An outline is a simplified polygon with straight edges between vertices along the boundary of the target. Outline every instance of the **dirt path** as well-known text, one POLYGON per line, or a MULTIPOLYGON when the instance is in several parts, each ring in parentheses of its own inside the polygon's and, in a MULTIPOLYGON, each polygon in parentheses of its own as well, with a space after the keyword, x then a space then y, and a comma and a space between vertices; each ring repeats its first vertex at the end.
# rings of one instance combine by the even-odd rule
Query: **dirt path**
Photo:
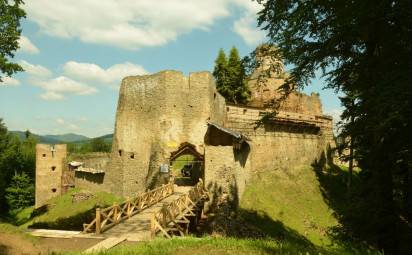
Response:
POLYGON ((41 251, 41 249, 36 241, 23 238, 18 235, 13 234, 9 233, 0 233, 0 255, 29 254, 39 254, 41 251))
POLYGON ((97 239, 77 238, 35 238, 31 239, 23 237, 22 236, 10 233, 0 233, 0 255, 16 255, 25 254, 29 255, 46 254, 53 252, 78 251, 82 251, 96 244, 102 240, 97 239))

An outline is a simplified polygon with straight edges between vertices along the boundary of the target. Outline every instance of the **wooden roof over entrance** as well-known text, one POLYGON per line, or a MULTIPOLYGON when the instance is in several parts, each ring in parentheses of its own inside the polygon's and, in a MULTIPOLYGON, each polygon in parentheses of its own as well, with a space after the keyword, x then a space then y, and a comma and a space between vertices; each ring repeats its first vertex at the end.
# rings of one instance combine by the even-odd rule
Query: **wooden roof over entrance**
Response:
POLYGON ((190 154, 196 157, 197 159, 201 160, 205 159, 203 158, 205 157, 196 150, 196 146, 187 142, 183 143, 182 143, 176 151, 171 153, 170 160, 171 161, 175 160, 177 158, 182 155, 186 154, 190 154))

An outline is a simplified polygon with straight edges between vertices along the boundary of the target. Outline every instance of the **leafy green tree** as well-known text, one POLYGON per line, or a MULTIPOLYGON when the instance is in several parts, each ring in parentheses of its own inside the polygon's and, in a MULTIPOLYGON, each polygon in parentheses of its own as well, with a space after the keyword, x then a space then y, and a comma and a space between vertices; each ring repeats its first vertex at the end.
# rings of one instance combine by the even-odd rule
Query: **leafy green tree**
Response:
POLYGON ((353 97, 350 112, 343 116, 347 120, 343 124, 349 135, 356 137, 350 144, 353 148, 355 158, 362 170, 361 175, 362 190, 351 200, 353 213, 348 216, 342 215, 345 228, 345 232, 369 242, 385 250, 385 254, 397 254, 399 250, 399 207, 403 207, 404 199, 397 199, 394 194, 399 194, 405 198, 408 194, 402 183, 408 180, 412 166, 412 88, 412 77, 410 73, 412 69, 412 2, 399 0, 332 1, 269 0, 260 2, 264 8, 259 12, 258 23, 268 34, 271 43, 276 45, 286 62, 293 66, 285 84, 295 84, 299 87, 305 87, 314 76, 316 71, 321 70, 327 82, 327 87, 346 93, 353 97))
POLYGON ((10 209, 12 210, 24 208, 30 206, 34 204, 34 194, 35 190, 33 182, 30 178, 26 173, 22 172, 20 175, 16 173, 12 178, 10 186, 6 190, 6 199, 10 209))
POLYGON ((21 0, 0 0, 0 83, 3 74, 10 76, 16 72, 23 71, 22 67, 15 63, 11 62, 11 60, 14 56, 14 52, 19 48, 18 41, 21 33, 20 24, 20 20, 25 17, 25 13, 21 6, 24 2, 21 0))
POLYGON ((217 88, 220 94, 229 102, 237 104, 242 104, 246 103, 249 96, 249 92, 247 87, 245 71, 245 68, 239 56, 238 50, 233 46, 229 55, 229 59, 227 59, 223 49, 220 49, 218 55, 217 59, 215 61, 215 65, 213 73, 216 81, 217 88))

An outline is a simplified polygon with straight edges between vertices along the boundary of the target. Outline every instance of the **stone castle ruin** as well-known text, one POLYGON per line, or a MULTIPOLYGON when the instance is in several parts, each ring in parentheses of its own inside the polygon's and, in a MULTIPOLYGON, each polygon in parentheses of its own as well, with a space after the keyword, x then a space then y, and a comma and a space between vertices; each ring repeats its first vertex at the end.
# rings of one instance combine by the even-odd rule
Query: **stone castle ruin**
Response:
POLYGON ((276 90, 282 82, 285 73, 279 73, 268 78, 263 86, 258 86, 253 74, 248 84, 252 93, 249 105, 235 105, 226 103, 223 97, 217 92, 213 76, 208 72, 197 72, 184 76, 181 72, 168 70, 151 75, 130 76, 123 79, 120 89, 111 154, 99 153, 82 157, 74 156, 66 157, 66 149, 64 145, 37 145, 36 182, 36 206, 40 206, 49 198, 63 193, 69 187, 76 187, 94 192, 99 191, 107 191, 123 197, 132 197, 141 192, 167 182, 176 175, 171 169, 179 163, 181 155, 190 155, 190 163, 183 166, 182 175, 187 169, 190 174, 184 178, 174 178, 177 185, 192 185, 201 177, 205 182, 207 187, 219 188, 223 193, 229 193, 234 186, 239 199, 252 172, 290 168, 295 166, 312 164, 332 141, 332 118, 322 114, 321 104, 318 94, 309 95, 294 92, 285 100, 276 116, 258 127, 256 123, 270 110, 264 107, 266 102, 276 96, 276 90))

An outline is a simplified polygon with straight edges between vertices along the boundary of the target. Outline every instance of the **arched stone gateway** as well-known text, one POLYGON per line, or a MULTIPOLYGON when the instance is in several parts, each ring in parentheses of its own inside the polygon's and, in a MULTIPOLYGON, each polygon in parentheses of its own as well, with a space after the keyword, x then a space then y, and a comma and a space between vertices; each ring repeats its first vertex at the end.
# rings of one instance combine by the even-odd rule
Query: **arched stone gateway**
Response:
POLYGON ((180 186, 192 186, 198 183, 199 179, 204 177, 204 155, 197 151, 195 145, 191 144, 187 142, 183 142, 176 151, 172 152, 169 160, 170 164, 170 168, 171 176, 173 176, 175 183, 180 186))

